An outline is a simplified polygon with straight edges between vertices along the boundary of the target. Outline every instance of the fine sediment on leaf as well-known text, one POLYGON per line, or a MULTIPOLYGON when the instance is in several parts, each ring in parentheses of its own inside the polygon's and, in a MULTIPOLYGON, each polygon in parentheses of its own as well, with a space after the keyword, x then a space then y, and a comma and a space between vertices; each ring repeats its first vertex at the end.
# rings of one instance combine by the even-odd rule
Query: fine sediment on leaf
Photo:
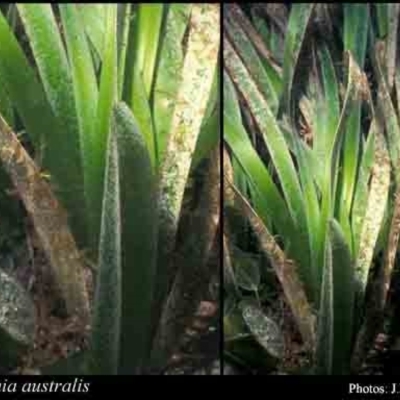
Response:
POLYGON ((219 5, 209 4, 201 4, 192 6, 187 48, 185 54, 182 70, 182 80, 178 93, 171 125, 171 133, 166 151, 165 158, 160 170, 159 209, 160 225, 157 271, 158 281, 156 292, 163 293, 163 297, 159 296, 155 299, 154 330, 159 329, 154 342, 157 349, 166 348, 166 320, 170 305, 162 305, 170 291, 176 276, 177 270, 170 257, 175 245, 176 237, 184 192, 189 174, 193 155, 211 91, 217 64, 220 40, 219 20, 220 16, 219 5), (157 322, 161 313, 161 323, 157 322))

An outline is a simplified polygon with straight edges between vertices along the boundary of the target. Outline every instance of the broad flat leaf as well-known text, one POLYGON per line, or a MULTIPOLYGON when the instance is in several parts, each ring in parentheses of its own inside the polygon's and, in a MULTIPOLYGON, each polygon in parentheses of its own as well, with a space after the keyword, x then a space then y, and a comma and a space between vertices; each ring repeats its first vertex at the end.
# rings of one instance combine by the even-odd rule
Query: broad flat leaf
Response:
POLYGON ((259 244, 261 249, 268 258, 281 285, 287 301, 295 319, 302 337, 304 343, 309 350, 313 351, 315 345, 314 320, 314 316, 310 304, 303 287, 303 283, 299 278, 299 274, 296 265, 292 260, 288 260, 285 254, 276 242, 276 240, 268 230, 240 192, 231 184, 237 207, 249 221, 254 231, 258 238, 259 244))
POLYGON ((4 272, 0 270, 0 358, 2 366, 16 367, 19 361, 22 351, 26 351, 33 344, 35 332, 35 314, 33 301, 23 287, 13 278, 4 272))
POLYGON ((254 336, 258 343, 266 350, 268 354, 278 359, 282 357, 284 349, 283 335, 276 323, 271 318, 267 317, 261 309, 250 301, 242 301, 239 306, 242 312, 243 318, 248 328, 254 336))
POLYGON ((249 335, 246 325, 242 317, 242 314, 237 299, 232 297, 231 303, 228 310, 224 314, 223 320, 224 334, 224 338, 225 342, 234 341, 241 338, 246 337, 249 335))
POLYGON ((234 249, 233 260, 236 283, 241 287, 246 290, 253 291, 257 291, 260 284, 260 269, 259 260, 255 256, 242 251, 239 249, 234 249))

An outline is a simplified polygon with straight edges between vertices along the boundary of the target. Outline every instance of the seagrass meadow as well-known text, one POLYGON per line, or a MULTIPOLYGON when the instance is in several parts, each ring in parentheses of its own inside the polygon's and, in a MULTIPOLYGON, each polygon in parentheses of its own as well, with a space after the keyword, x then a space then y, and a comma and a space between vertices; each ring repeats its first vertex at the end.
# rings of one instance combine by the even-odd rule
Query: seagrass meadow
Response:
POLYGON ((223 301, 224 361, 230 373, 320 375, 398 374, 399 328, 399 283, 398 242, 400 230, 400 124, 399 5, 390 3, 349 3, 237 4, 224 4, 223 21, 223 192, 223 248, 224 296, 223 301))
POLYGON ((216 373, 218 358, 218 325, 220 180, 220 8, 219 4, 141 3, 77 4, 59 3, 1 3, 0 11, 0 374, 58 374, 115 375, 216 373))

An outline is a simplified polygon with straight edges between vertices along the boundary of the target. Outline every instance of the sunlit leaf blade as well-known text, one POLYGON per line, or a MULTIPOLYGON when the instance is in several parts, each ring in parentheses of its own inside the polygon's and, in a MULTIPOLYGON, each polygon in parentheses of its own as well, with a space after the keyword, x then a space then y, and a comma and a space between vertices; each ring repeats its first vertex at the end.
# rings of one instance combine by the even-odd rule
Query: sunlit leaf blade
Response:
POLYGON ((160 49, 159 60, 156 72, 154 89, 153 94, 153 108, 154 122, 157 138, 157 146, 160 163, 163 158, 167 143, 171 125, 175 101, 181 80, 181 73, 183 62, 183 51, 181 43, 188 23, 190 13, 191 5, 185 5, 176 3, 170 5, 167 18, 163 41, 160 49))
POLYGON ((77 6, 72 4, 60 4, 60 12, 65 34, 69 62, 71 67, 76 103, 82 140, 84 144, 86 137, 93 141, 95 137, 94 130, 95 119, 98 96, 98 90, 95 72, 87 41, 83 27, 79 22, 79 16, 77 6))
MULTIPOLYGON (((326 123, 328 118, 327 113, 328 108, 321 82, 316 78, 314 74, 310 74, 309 83, 305 95, 300 98, 299 107, 301 113, 301 117, 304 122, 305 131, 308 132, 312 139, 312 147, 306 146, 311 154, 309 158, 311 163, 314 178, 320 192, 323 190, 324 180, 324 170, 326 167, 326 155, 329 150, 328 142, 332 148, 337 124, 331 126, 326 123)), ((287 119, 282 129, 288 132, 286 135, 293 142, 293 137, 296 133, 291 128, 287 119)), ((290 146, 294 149, 294 143, 290 146)))
POLYGON ((202 127, 204 127, 212 116, 217 108, 219 108, 220 102, 220 64, 218 59, 217 66, 214 71, 214 75, 212 85, 209 96, 206 109, 204 115, 202 123, 202 127))
MULTIPOLYGON (((318 267, 315 261, 319 249, 318 236, 318 232, 320 220, 320 205, 316 186, 313 177, 311 160, 307 157, 306 148, 301 141, 296 138, 295 142, 296 146, 296 151, 299 173, 299 177, 303 192, 305 212, 309 229, 309 238, 311 254, 310 262, 312 271, 316 271, 318 267)), ((318 273, 312 272, 317 276, 318 273)))
POLYGON ((271 176, 248 139, 247 135, 242 126, 232 123, 228 115, 224 115, 223 125, 224 137, 230 147, 234 153, 237 160, 245 172, 249 181, 264 200, 262 203, 265 214, 274 213, 277 228, 280 233, 285 233, 289 234, 292 224, 289 214, 282 198, 272 180, 271 176))
MULTIPOLYGON (((46 151, 44 157, 44 163, 54 177, 55 183, 61 188, 69 188, 60 192, 61 197, 70 213, 71 222, 77 237, 83 243, 86 239, 87 222, 84 204, 83 187, 82 148, 79 133, 79 123, 75 105, 73 85, 71 72, 67 57, 52 9, 50 4, 18 4, 17 6, 33 52, 46 95, 60 128, 48 133, 43 144, 48 149, 63 148, 65 157, 60 157, 54 152, 46 151)), ((36 117, 43 119, 41 111, 36 117)))
MULTIPOLYGON (((91 169, 90 165, 93 161, 92 152, 93 143, 97 140, 95 128, 96 128, 96 119, 98 96, 98 89, 95 72, 84 28, 80 22, 77 6, 72 4, 61 4, 59 7, 65 35, 69 61, 71 69, 75 101, 79 125, 80 139, 82 150, 83 173, 85 184, 94 178, 90 175, 91 169)), ((90 209, 92 205, 90 196, 85 187, 86 203, 87 208, 90 209)))
POLYGON ((43 85, 50 103, 57 118, 61 119, 65 119, 67 129, 76 129, 77 122, 73 98, 72 81, 72 77, 66 54, 52 9, 49 4, 18 4, 18 10, 30 41, 30 45, 33 51, 43 85))
POLYGON ((361 97, 360 93, 362 89, 362 75, 350 52, 346 52, 345 54, 347 69, 347 86, 340 116, 334 137, 334 140, 330 149, 330 158, 331 162, 327 164, 330 171, 329 173, 333 198, 336 196, 336 186, 338 182, 338 165, 340 157, 340 152, 346 136, 345 134, 348 122, 354 110, 361 102, 361 97))
POLYGON ((364 145, 363 153, 358 174, 359 174, 355 191, 353 208, 352 213, 352 228, 354 240, 354 254, 356 259, 357 259, 359 251, 361 232, 365 216, 365 204, 367 204, 369 191, 368 186, 372 166, 374 161, 375 147, 376 123, 372 123, 370 129, 367 140, 364 145))
POLYGON ((278 44, 283 45, 283 39, 281 35, 276 33, 272 27, 268 29, 266 21, 264 18, 259 19, 251 9, 253 25, 250 20, 242 10, 238 4, 232 4, 226 7, 227 11, 226 14, 231 13, 236 21, 240 24, 241 28, 246 34, 259 55, 266 71, 276 92, 280 94, 282 83, 282 78, 281 80, 282 71, 281 66, 277 63, 281 60, 283 53, 283 46, 275 46, 278 44))
POLYGON ((394 174, 396 185, 399 185, 400 181, 400 170, 399 166, 400 154, 400 127, 397 114, 392 101, 390 95, 384 76, 382 68, 382 43, 377 41, 372 56, 372 62, 377 79, 378 85, 378 95, 377 110, 383 125, 386 127, 388 146, 390 156, 394 174))
POLYGON ((318 50, 318 58, 320 65, 322 80, 324 94, 325 100, 320 102, 326 122, 325 122, 318 126, 318 131, 315 132, 315 146, 314 148, 322 166, 324 163, 324 158, 325 154, 330 152, 333 146, 335 138, 336 128, 339 121, 340 113, 340 103, 339 98, 338 83, 332 59, 326 46, 321 46, 318 50), (319 129, 323 130, 322 133, 319 129))
POLYGON ((106 26, 105 21, 106 21, 107 5, 105 4, 79 4, 78 8, 80 16, 80 20, 85 29, 91 43, 97 53, 100 58, 104 51, 103 47, 105 44, 105 30, 106 26))
MULTIPOLYGON (((238 99, 233 84, 226 70, 224 70, 224 84, 223 88, 224 102, 224 113, 223 126, 224 138, 226 142, 230 147, 234 156, 232 162, 235 167, 235 174, 234 178, 237 185, 239 178, 242 185, 238 186, 242 191, 247 181, 249 184, 249 189, 252 193, 252 198, 256 211, 266 225, 270 228, 270 217, 273 211, 276 221, 276 227, 283 237, 290 238, 290 232, 293 232, 292 225, 288 211, 278 190, 272 181, 270 174, 253 147, 243 126, 238 99)), ((245 189, 242 193, 246 193, 245 189)))
POLYGON ((128 43, 128 37, 130 24, 130 20, 133 16, 132 13, 132 5, 123 3, 118 5, 117 18, 117 36, 118 58, 118 98, 122 100, 122 93, 124 81, 125 72, 126 54, 128 43))
POLYGON ((166 155, 161 167, 161 196, 168 206, 167 206, 176 220, 179 215, 187 177, 189 172, 193 154, 201 127, 211 92, 218 60, 219 48, 220 41, 219 36, 220 32, 218 28, 220 15, 219 5, 205 4, 201 5, 193 5, 191 17, 187 48, 182 69, 182 78, 176 100, 170 132, 166 155))
POLYGON ((87 165, 88 170, 87 174, 89 177, 86 183, 87 193, 89 199, 90 209, 88 210, 90 218, 91 246, 97 248, 100 227, 101 201, 104 184, 104 178, 106 157, 105 157, 109 132, 112 118, 112 108, 117 98, 117 87, 118 83, 117 64, 117 44, 116 40, 117 18, 117 4, 112 4, 106 6, 106 17, 104 53, 102 55, 102 64, 99 88, 99 94, 96 113, 95 132, 95 137, 91 142, 91 147, 88 151, 91 159, 91 163, 87 165))
POLYGON ((303 200, 301 195, 301 191, 297 175, 282 133, 265 99, 258 90, 256 85, 252 78, 248 73, 229 41, 224 40, 224 58, 226 67, 231 77, 238 89, 245 99, 261 131, 275 166, 283 187, 283 192, 293 219, 297 224, 301 221, 303 213, 303 200))
POLYGON ((160 37, 160 32, 164 11, 165 4, 147 4, 138 4, 137 6, 135 22, 136 32, 136 44, 135 67, 138 68, 142 75, 146 94, 149 99, 152 88, 157 55, 160 37))
MULTIPOLYGON (((359 160, 359 155, 361 132, 361 103, 354 107, 347 124, 344 144, 342 177, 340 209, 340 220, 342 225, 349 225, 349 217, 354 197, 354 190, 359 160)), ((355 62, 361 70, 364 68, 368 34, 369 8, 369 4, 358 4, 344 3, 344 50, 350 52, 354 58, 355 62)))
MULTIPOLYGON (((251 198, 255 208, 266 225, 270 228, 269 221, 270 219, 267 210, 265 209, 261 194, 257 195, 257 191, 254 186, 250 188, 251 182, 248 175, 237 158, 237 154, 233 152, 231 161, 227 152, 224 153, 224 172, 226 173, 228 168, 228 164, 225 164, 229 161, 229 169, 232 173, 231 179, 243 194, 247 195, 249 190, 252 193, 251 198)), ((234 86, 225 68, 223 71, 223 99, 224 115, 228 116, 238 127, 242 127, 242 120, 239 102, 237 98, 234 86)), ((248 138, 244 130, 245 129, 240 129, 243 136, 243 140, 247 142, 248 138)), ((224 196, 224 204, 231 204, 231 199, 224 196)), ((228 143, 225 135, 226 131, 224 129, 224 138, 226 143, 228 143)), ((227 192, 230 189, 225 185, 227 192)))
POLYGON ((232 44, 248 69, 249 73, 257 84, 261 92, 269 104, 272 112, 276 114, 278 106, 278 94, 271 83, 270 79, 264 68, 262 63, 257 53, 245 33, 241 28, 239 24, 235 19, 233 15, 228 14, 228 17, 225 17, 224 22, 224 31, 226 35, 228 35, 232 44))
POLYGON ((5 82, 3 82, 3 79, 1 75, 1 70, 0 73, 0 112, 3 116, 10 126, 14 126, 14 114, 13 105, 10 98, 7 93, 6 88, 5 82))
POLYGON ((248 72, 228 40, 224 37, 224 55, 225 65, 231 77, 247 104, 253 117, 261 132, 280 181, 283 193, 293 222, 297 228, 297 232, 298 236, 296 241, 291 243, 291 245, 301 244, 302 249, 302 253, 298 252, 296 256, 298 260, 305 277, 307 289, 311 296, 315 295, 315 275, 310 262, 310 244, 308 240, 308 232, 309 228, 307 219, 305 214, 304 199, 296 170, 284 137, 276 120, 270 109, 268 104, 258 89, 253 79, 249 76, 248 72))
POLYGON ((361 284, 362 290, 365 291, 368 277, 373 258, 375 248, 385 214, 390 186, 390 175, 391 173, 390 160, 384 136, 381 131, 377 131, 375 135, 375 146, 374 162, 372 168, 372 174, 369 189, 369 193, 359 245, 359 256, 357 262, 357 276, 361 284))
MULTIPOLYGON (((321 223, 319 236, 321 245, 319 256, 325 254, 325 244, 327 237, 329 220, 334 217, 334 208, 338 179, 338 170, 340 157, 346 129, 349 117, 354 107, 360 100, 360 73, 350 53, 346 53, 347 72, 348 70, 347 86, 344 100, 339 121, 334 135, 334 139, 327 155, 328 162, 325 164, 322 189, 321 218, 321 223)), ((344 231, 348 245, 352 246, 351 236, 348 236, 349 230, 344 231)), ((342 229, 346 229, 349 225, 342 225, 342 229)), ((321 283, 322 278, 321 275, 319 278, 321 283)))
POLYGON ((155 140, 151 110, 142 75, 137 67, 134 71, 135 76, 134 79, 132 97, 132 111, 138 123, 140 131, 143 135, 152 161, 153 168, 156 168, 158 164, 158 157, 155 140))

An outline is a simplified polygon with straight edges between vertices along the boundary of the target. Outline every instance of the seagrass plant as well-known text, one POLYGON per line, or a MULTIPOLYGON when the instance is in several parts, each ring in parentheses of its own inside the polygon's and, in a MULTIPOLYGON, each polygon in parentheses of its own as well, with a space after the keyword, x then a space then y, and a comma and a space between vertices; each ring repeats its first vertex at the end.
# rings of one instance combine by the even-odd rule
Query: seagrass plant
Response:
MULTIPOLYGON (((0 132, 24 130, 40 159, 41 174, 35 175, 37 183, 46 180, 68 216, 67 222, 78 250, 85 250, 95 266, 95 292, 91 314, 90 346, 86 352, 77 356, 71 368, 91 374, 135 374, 162 367, 175 339, 163 322, 179 305, 167 301, 177 273, 171 261, 184 192, 191 171, 212 154, 218 143, 217 66, 219 39, 219 5, 198 4, 9 4, 0 15, 0 111, 5 123, 0 132), (17 31, 25 34, 28 41, 22 42, 17 31)), ((69 314, 88 308, 86 290, 79 272, 63 264, 62 274, 58 256, 50 261, 69 314), (73 295, 78 291, 84 293, 80 298, 73 295)), ((36 218, 41 224, 43 241, 50 234, 46 222, 36 218)), ((29 209, 34 221, 38 206, 29 209)), ((52 246, 48 246, 48 255, 54 254, 52 246)), ((22 195, 28 205, 29 196, 22 195)))
POLYGON ((267 272, 272 269, 296 324, 310 363, 302 373, 345 374, 358 373, 377 333, 381 331, 398 241, 398 206, 395 194, 398 189, 399 132, 397 103, 398 85, 397 46, 398 4, 312 4, 284 5, 227 5, 224 17, 224 79, 225 205, 228 221, 224 229, 226 295, 228 300, 225 315, 227 357, 236 358, 235 343, 240 346, 244 335, 251 335, 265 350, 265 357, 282 358, 285 345, 278 324, 263 311, 260 289, 260 263, 242 262, 243 254, 236 249, 243 239, 236 231, 249 225, 257 238, 258 247, 267 258, 267 272), (231 208, 238 210, 243 219, 233 220, 231 208))

